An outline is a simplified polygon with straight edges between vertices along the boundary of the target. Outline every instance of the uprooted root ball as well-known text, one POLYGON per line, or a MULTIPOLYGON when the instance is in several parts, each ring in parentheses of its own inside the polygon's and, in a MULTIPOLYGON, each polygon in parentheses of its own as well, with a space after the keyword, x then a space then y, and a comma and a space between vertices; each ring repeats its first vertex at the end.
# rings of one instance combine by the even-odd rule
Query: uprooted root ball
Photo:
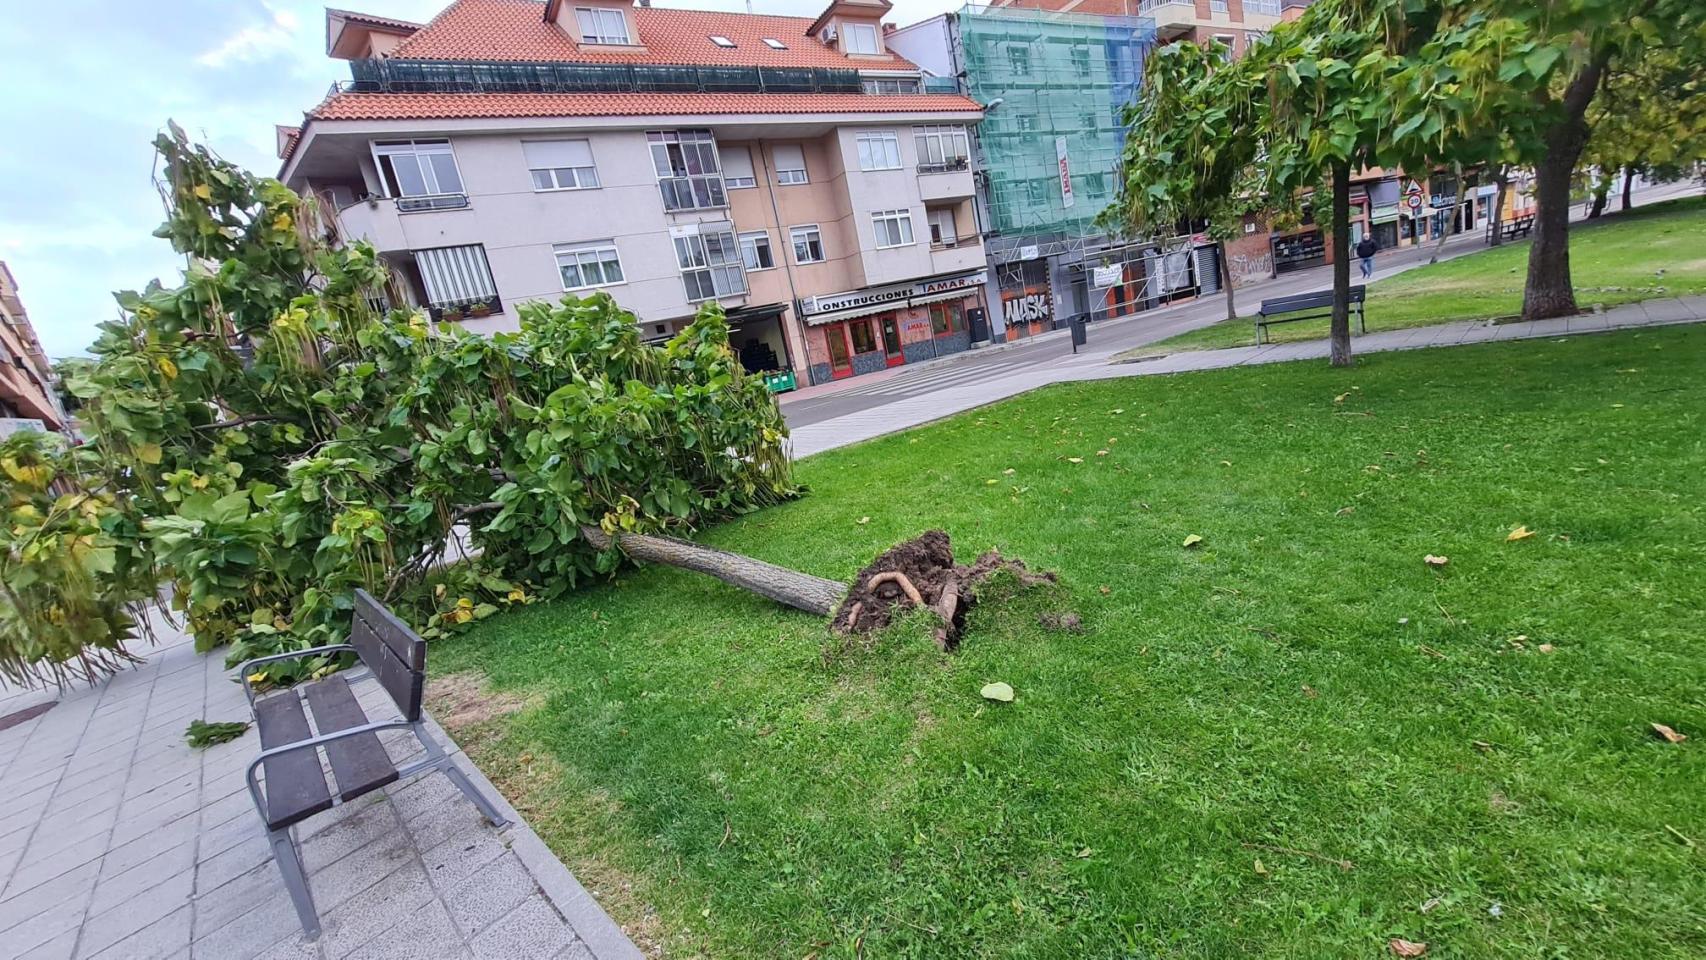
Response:
POLYGON ((841 634, 861 634, 883 629, 910 609, 923 608, 932 611, 942 622, 936 631, 936 643, 943 651, 955 649, 963 630, 966 612, 976 601, 974 587, 1000 569, 1011 571, 1024 586, 1056 582, 1053 572, 1031 573, 1022 561, 1004 559, 996 550, 985 553, 970 565, 955 565, 949 535, 939 530, 930 530, 913 539, 901 542, 879 556, 858 574, 832 620, 832 629, 841 634))

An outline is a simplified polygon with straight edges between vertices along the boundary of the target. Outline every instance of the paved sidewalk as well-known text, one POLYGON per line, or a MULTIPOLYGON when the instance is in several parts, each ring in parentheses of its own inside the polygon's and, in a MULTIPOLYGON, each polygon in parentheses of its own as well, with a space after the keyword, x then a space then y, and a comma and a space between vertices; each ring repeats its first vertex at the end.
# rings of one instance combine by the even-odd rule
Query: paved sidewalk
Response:
MULTIPOLYGON (((242 691, 222 667, 222 652, 198 656, 188 638, 167 627, 157 647, 138 644, 147 661, 100 684, 44 693, 0 687, 0 716, 59 696, 48 712, 0 732, 0 957, 136 959, 162 957, 219 960, 381 958, 639 958, 640 952, 458 749, 454 757, 514 823, 494 831, 441 773, 428 774, 338 807, 298 825, 296 835, 324 930, 316 944, 305 942, 244 783, 244 769, 260 749, 253 729, 234 742, 194 751, 183 740, 188 721, 249 719, 242 691)), ((365 710, 376 720, 397 713, 371 678, 353 684, 365 710)), ((399 761, 418 748, 405 730, 387 746, 399 761)), ((428 721, 447 748, 455 745, 428 721)))
MULTIPOLYGON (((1186 351, 1134 362, 1111 362, 1124 346, 1103 347, 1008 371, 1002 377, 929 392, 837 418, 794 428, 791 432, 791 454, 799 458, 918 426, 1054 383, 1164 374, 1255 364, 1326 358, 1330 353, 1327 339, 1201 351, 1186 351)), ((1353 338, 1353 351, 1358 355, 1398 350, 1578 334, 1706 320, 1706 294, 1625 304, 1602 313, 1521 323, 1496 324, 1486 321, 1468 321, 1367 334, 1353 338)))

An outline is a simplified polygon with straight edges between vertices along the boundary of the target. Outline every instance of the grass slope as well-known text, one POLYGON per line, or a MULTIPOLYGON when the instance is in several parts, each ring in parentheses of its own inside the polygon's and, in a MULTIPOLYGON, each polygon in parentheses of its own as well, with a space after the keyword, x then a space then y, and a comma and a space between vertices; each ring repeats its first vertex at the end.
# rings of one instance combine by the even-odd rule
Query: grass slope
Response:
POLYGON ((1700 957, 1706 943, 1706 680, 1699 620, 1706 603, 1706 328, 1675 329, 1371 356, 1352 372, 1289 364, 1051 388, 922 429, 804 461, 809 497, 706 531, 707 542, 840 579, 894 541, 940 525, 966 555, 991 547, 1061 573, 1062 587, 978 607, 960 653, 937 655, 922 622, 897 626, 869 649, 839 650, 820 622, 691 574, 654 567, 492 620, 434 648, 434 671, 474 670, 541 705, 470 732, 467 746, 559 854, 655 952, 672 956, 802 958, 1384 957, 1390 935, 1431 943, 1430 957, 1700 957), (1080 612, 1082 633, 1044 631, 1039 612, 1080 612), (994 679, 1014 685, 1016 703, 986 704, 977 690, 994 679), (1651 735, 1655 720, 1695 736, 1674 746, 1651 735), (1349 860, 1352 870, 1254 844, 1349 860), (1516 523, 1538 534, 1506 543, 1516 523))
MULTIPOLYGON (((1572 276, 1579 305, 1584 308, 1706 292, 1706 197, 1693 197, 1644 207, 1596 221, 1571 225, 1572 276)), ((1463 320, 1507 317, 1519 315, 1531 241, 1523 240, 1382 279, 1377 271, 1366 305, 1368 331, 1373 332, 1463 320)), ((1254 345, 1253 321, 1243 318, 1193 330, 1131 352, 1134 357, 1182 351, 1254 345)), ((1270 339, 1279 342, 1325 338, 1328 334, 1328 320, 1284 324, 1269 329, 1270 339)), ((1353 283, 1358 283, 1353 262, 1353 283)))

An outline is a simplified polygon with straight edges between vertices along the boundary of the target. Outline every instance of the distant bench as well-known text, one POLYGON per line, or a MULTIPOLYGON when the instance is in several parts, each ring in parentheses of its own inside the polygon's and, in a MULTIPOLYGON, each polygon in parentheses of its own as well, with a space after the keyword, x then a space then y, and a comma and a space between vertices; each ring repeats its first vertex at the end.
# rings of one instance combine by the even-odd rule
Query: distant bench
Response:
MULTIPOLYGON (((1258 345, 1267 342, 1266 328, 1271 325, 1331 317, 1334 298, 1333 290, 1326 290, 1263 300, 1255 322, 1258 345)), ((1349 290, 1350 309, 1354 312, 1359 333, 1366 333, 1364 318, 1365 285, 1354 285, 1349 290)))
POLYGON ((263 752, 247 767, 247 785, 306 935, 311 941, 320 935, 319 921, 290 832, 292 825, 387 785, 428 771, 442 771, 496 828, 507 822, 492 802, 480 793, 427 731, 422 714, 427 643, 364 590, 357 589, 349 642, 256 658, 245 663, 239 672, 258 728, 263 752), (247 679, 258 664, 328 653, 355 653, 401 714, 399 719, 371 721, 355 697, 346 674, 338 673, 257 699, 247 679), (424 758, 397 766, 376 734, 389 729, 410 729, 426 752, 424 758), (323 749, 335 784, 330 790, 319 753, 323 749), (264 792, 255 775, 264 768, 264 792))
MULTIPOLYGON (((1527 237, 1533 230, 1535 219, 1535 214, 1527 214, 1503 221, 1498 224, 1499 235, 1502 240, 1511 240, 1520 237, 1527 237)), ((1487 229, 1487 236, 1488 242, 1492 242, 1493 236, 1494 224, 1489 222, 1487 229)))

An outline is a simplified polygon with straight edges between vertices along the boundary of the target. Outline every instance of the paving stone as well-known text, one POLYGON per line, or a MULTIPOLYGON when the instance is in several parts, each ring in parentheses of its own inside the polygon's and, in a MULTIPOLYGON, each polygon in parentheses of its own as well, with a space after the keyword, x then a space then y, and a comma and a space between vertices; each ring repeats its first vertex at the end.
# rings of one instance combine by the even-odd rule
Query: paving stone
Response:
POLYGON ((460 791, 450 779, 441 772, 434 772, 420 777, 402 786, 390 795, 397 812, 405 821, 414 819, 442 803, 461 796, 460 791))
POLYGON ((99 866, 98 862, 90 862, 29 888, 9 889, 0 901, 0 941, 4 940, 7 928, 43 913, 60 913, 71 909, 80 913, 92 894, 99 866))
MULTIPOLYGON (((164 879, 160 883, 97 914, 92 910, 83 924, 83 931, 79 946, 79 954, 85 956, 96 954, 114 945, 131 939, 133 935, 166 918, 182 913, 182 930, 173 937, 181 939, 180 948, 188 946, 190 937, 189 899, 193 888, 193 875, 186 871, 164 879)), ((120 951, 113 956, 129 956, 133 954, 120 951)))
POLYGON ((256 960, 320 960, 321 954, 317 944, 309 942, 298 932, 257 955, 256 960))
POLYGON ((0 956, 11 957, 40 951, 45 955, 56 955, 67 935, 71 936, 73 947, 83 915, 80 909, 59 911, 46 911, 23 922, 0 931, 0 956))
POLYGON ((109 876, 121 873, 164 853, 179 848, 187 848, 193 859, 195 834, 193 817, 188 816, 128 842, 115 846, 104 856, 102 864, 102 874, 109 876))
POLYGON ((196 869, 196 892, 198 896, 215 889, 259 864, 270 863, 272 858, 271 846, 266 835, 258 834, 254 838, 242 842, 208 859, 199 862, 196 869))
POLYGON ((542 896, 529 899, 473 939, 475 956, 495 960, 526 957, 551 957, 575 942, 575 937, 566 922, 542 896))
POLYGON ((448 891, 505 853, 508 848, 502 837, 493 830, 484 829, 470 831, 453 837, 421 854, 423 865, 436 887, 441 891, 448 891))
POLYGON ((278 895, 254 902, 243 914, 204 936, 197 935, 191 944, 190 955, 194 960, 249 960, 283 942, 302 939, 301 925, 290 898, 282 893, 282 884, 278 895))
POLYGON ((195 910, 194 936, 197 940, 204 938, 233 920, 256 909, 258 905, 277 899, 289 897, 276 863, 268 860, 231 879, 217 888, 196 895, 194 902, 195 910))
POLYGON ((381 934, 347 955, 347 960, 447 960, 472 956, 441 902, 435 899, 428 902, 388 931, 381 934))
MULTIPOLYGON (((79 931, 73 929, 60 934, 44 943, 31 948, 19 955, 20 960, 70 960, 74 955, 79 931)), ((13 955, 7 952, 6 956, 13 955)))
POLYGON ((308 882, 316 903, 322 911, 333 909, 403 867, 416 864, 416 852, 406 833, 399 829, 391 832, 348 854, 310 876, 308 882))
POLYGON ((322 913, 323 933, 320 943, 329 960, 338 960, 383 932, 401 922, 435 897, 423 871, 416 866, 396 871, 388 882, 371 887, 330 911, 322 913))
POLYGON ((99 861, 107 846, 107 837, 104 831, 72 844, 52 851, 33 861, 28 860, 30 854, 28 850, 15 868, 5 889, 8 896, 12 893, 24 891, 60 876, 73 869, 99 861))
POLYGON ((257 836, 266 836, 267 832, 261 820, 252 808, 246 812, 241 812, 218 825, 200 829, 199 834, 198 856, 203 859, 209 859, 240 843, 257 836))
POLYGON ((475 806, 463 798, 430 808, 426 813, 405 822, 419 849, 430 849, 451 838, 475 829, 484 829, 489 827, 475 806))
POLYGON ((104 859, 89 910, 91 915, 103 912, 121 901, 140 894, 165 881, 181 874, 189 876, 193 886, 194 852, 193 844, 181 844, 127 870, 109 873, 104 859))
POLYGON ((346 819, 300 842, 300 852, 305 870, 312 873, 351 852, 391 832, 401 831, 401 826, 389 804, 378 802, 368 804, 346 819))
POLYGON ((577 940, 567 947, 562 953, 558 954, 554 960, 598 960, 597 955, 584 943, 577 940))
POLYGON ((444 899, 453 917, 464 932, 471 937, 530 897, 538 894, 538 885, 531 874, 513 855, 506 855, 492 862, 446 893, 444 899))

